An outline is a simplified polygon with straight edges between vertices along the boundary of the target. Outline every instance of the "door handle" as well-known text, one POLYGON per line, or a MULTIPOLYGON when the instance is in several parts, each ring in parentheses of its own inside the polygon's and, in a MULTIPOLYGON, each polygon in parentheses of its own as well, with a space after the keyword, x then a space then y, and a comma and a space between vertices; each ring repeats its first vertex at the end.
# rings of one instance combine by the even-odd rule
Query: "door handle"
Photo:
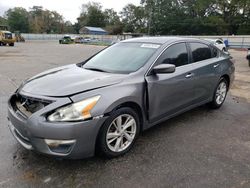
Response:
POLYGON ((213 65, 214 68, 216 68, 220 65, 218 64, 213 65))
POLYGON ((189 78, 190 78, 194 76, 194 74, 193 73, 189 73, 184 77, 189 78))

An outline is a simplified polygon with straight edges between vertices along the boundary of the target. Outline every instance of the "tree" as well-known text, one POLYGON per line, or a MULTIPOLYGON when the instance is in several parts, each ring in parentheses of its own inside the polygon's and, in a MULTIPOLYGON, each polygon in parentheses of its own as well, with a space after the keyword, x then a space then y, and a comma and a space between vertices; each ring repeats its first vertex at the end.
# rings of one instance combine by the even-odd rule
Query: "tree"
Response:
POLYGON ((32 6, 34 7, 30 8, 29 17, 30 27, 30 31, 33 33, 41 33, 45 32, 43 28, 45 24, 44 25, 42 18, 41 20, 43 12, 43 7, 39 6, 32 6))
POLYGON ((229 34, 237 34, 238 29, 244 27, 249 24, 250 0, 227 0, 219 1, 221 0, 216 0, 214 7, 215 7, 215 13, 221 17, 227 25, 228 33, 229 34))
POLYGON ((246 33, 250 30, 248 25, 249 25, 250 0, 142 0, 141 3, 145 10, 147 22, 148 33, 155 35, 162 34, 160 35, 171 34, 177 35, 184 34, 205 34, 236 34, 239 32, 246 33))
POLYGON ((135 32, 144 33, 146 30, 146 19, 144 9, 142 6, 136 6, 132 4, 127 4, 123 9, 120 14, 121 14, 122 22, 124 25, 124 31, 127 32, 135 32))
POLYGON ((120 24, 121 22, 120 23, 120 18, 117 12, 115 11, 113 10, 115 9, 105 9, 103 14, 104 14, 105 21, 104 21, 106 25, 111 25, 120 24))
POLYGON ((64 33, 64 28, 69 26, 67 25, 65 25, 62 15, 61 15, 55 11, 43 10, 43 7, 37 6, 35 6, 30 9, 29 15, 30 28, 31 32, 38 33, 64 33))
POLYGON ((4 18, 0 17, 0 24, 4 25, 8 24, 12 31, 18 30, 22 32, 45 33, 63 33, 78 32, 81 27, 86 26, 103 27, 112 34, 119 34, 123 32, 143 33, 147 33, 151 35, 209 35, 232 34, 250 34, 250 0, 141 0, 141 5, 137 6, 130 4, 126 5, 119 14, 113 9, 106 9, 103 11, 100 3, 91 2, 82 5, 81 12, 77 22, 73 25, 69 22, 64 20, 62 15, 54 11, 46 10, 39 6, 34 6, 28 11, 23 8, 16 7, 7 11, 4 18))
POLYGON ((64 24, 64 33, 77 33, 74 28, 74 27, 70 21, 66 21, 64 24))
POLYGON ((104 14, 101 9, 102 9, 102 7, 100 3, 92 2, 88 2, 90 3, 84 4, 82 6, 81 13, 79 18, 77 18, 78 22, 80 26, 81 27, 86 26, 101 27, 105 27, 105 21, 104 23, 105 18, 104 14))
POLYGON ((105 27, 107 31, 111 34, 118 35, 116 34, 121 34, 123 30, 123 26, 120 20, 120 18, 117 12, 112 9, 105 9, 103 15, 104 13, 105 21, 104 19, 105 25, 105 27))
POLYGON ((8 23, 7 19, 4 18, 0 16, 0 25, 7 25, 8 23))
POLYGON ((55 11, 52 11, 48 13, 49 16, 51 21, 50 21, 49 25, 50 27, 47 32, 48 33, 65 33, 65 30, 67 30, 71 27, 71 23, 69 22, 64 22, 63 19, 62 15, 61 15, 55 11))
POLYGON ((26 9, 20 7, 16 7, 12 9, 10 9, 6 12, 6 16, 8 21, 8 25, 10 26, 10 30, 12 31, 16 31, 17 30, 21 32, 28 32, 29 30, 29 25, 28 18, 29 16, 27 11, 26 10, 26 9))

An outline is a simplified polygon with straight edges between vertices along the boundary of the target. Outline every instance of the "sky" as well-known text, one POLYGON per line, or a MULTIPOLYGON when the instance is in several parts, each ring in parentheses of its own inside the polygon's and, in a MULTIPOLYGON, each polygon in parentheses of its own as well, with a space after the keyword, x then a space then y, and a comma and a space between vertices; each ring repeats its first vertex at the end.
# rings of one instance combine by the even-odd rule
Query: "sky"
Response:
MULTIPOLYGON (((3 16, 4 12, 10 8, 17 7, 22 7, 28 10, 32 7, 35 6, 43 6, 44 9, 53 10, 57 11, 59 13, 64 17, 65 21, 68 20, 72 22, 72 23, 76 22, 76 18, 80 15, 81 5, 87 3, 91 0, 0 0, 0 16, 3 16)), ((103 9, 108 8, 113 8, 115 11, 120 12, 124 6, 128 4, 128 3, 132 3, 136 5, 139 5, 141 0, 93 0, 91 1, 98 2, 102 3, 103 9)))

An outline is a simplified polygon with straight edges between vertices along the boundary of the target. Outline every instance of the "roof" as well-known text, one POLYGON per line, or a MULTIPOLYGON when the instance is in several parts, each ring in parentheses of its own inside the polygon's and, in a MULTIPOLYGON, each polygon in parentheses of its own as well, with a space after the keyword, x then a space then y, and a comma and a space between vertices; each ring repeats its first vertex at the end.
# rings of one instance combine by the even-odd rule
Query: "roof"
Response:
POLYGON ((185 40, 186 41, 202 41, 206 43, 208 43, 207 41, 193 38, 189 38, 173 37, 139 37, 141 38, 137 38, 129 39, 121 42, 135 42, 144 43, 148 43, 163 44, 173 42, 185 40))
POLYGON ((103 29, 99 27, 94 27, 86 26, 83 28, 85 28, 91 31, 98 32, 106 32, 104 33, 108 32, 103 29))
POLYGON ((223 41, 221 40, 223 39, 218 38, 214 39, 213 37, 213 39, 209 38, 204 38, 204 40, 208 41, 212 41, 213 42, 219 40, 223 41))
POLYGON ((2 30, 0 31, 4 33, 12 34, 10 31, 2 30))

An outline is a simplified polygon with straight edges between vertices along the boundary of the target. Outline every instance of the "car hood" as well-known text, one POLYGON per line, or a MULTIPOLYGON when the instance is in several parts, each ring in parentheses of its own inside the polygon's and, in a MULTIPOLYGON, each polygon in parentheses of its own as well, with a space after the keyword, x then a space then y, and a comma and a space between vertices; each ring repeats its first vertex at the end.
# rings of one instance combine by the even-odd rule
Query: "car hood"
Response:
POLYGON ((53 97, 57 97, 70 96, 74 94, 92 90, 95 89, 113 85, 121 82, 127 75, 121 74, 116 74, 87 70, 76 65, 69 65, 49 70, 42 73, 28 80, 24 83, 20 89, 26 93, 30 93, 33 94, 53 97))

